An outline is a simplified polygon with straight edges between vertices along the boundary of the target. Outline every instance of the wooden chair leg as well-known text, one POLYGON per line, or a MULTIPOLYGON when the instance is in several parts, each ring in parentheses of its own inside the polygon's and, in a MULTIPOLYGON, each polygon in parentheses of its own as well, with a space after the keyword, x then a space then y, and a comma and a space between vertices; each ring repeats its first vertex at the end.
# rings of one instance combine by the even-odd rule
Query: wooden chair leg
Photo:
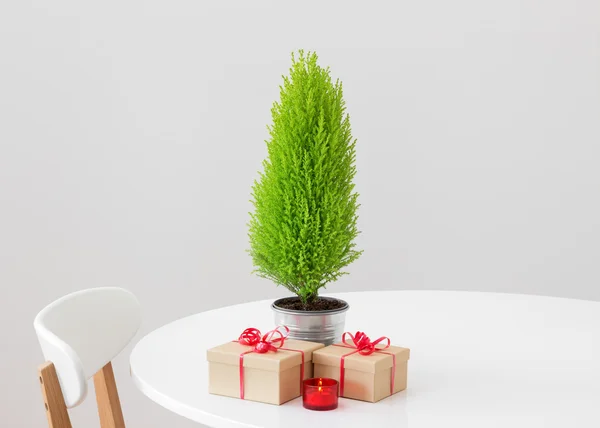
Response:
POLYGON ((50 362, 46 362, 38 368, 39 378, 47 416, 49 428, 72 428, 71 422, 68 413, 54 364, 50 362))
POLYGON ((124 420, 111 362, 109 362, 94 375, 94 383, 101 428, 125 428, 124 420))

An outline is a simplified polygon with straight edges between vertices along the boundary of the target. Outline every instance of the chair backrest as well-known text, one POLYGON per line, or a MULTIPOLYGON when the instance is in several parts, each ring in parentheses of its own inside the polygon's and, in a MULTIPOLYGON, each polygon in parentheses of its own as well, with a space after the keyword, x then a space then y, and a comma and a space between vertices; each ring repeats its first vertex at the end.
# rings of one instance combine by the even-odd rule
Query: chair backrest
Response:
POLYGON ((107 287, 79 291, 58 299, 39 312, 34 321, 34 325, 45 359, 54 364, 66 406, 70 408, 78 405, 85 399, 87 392, 87 381, 114 358, 130 341, 138 330, 141 320, 141 311, 139 303, 132 293, 124 289, 113 287, 107 287))

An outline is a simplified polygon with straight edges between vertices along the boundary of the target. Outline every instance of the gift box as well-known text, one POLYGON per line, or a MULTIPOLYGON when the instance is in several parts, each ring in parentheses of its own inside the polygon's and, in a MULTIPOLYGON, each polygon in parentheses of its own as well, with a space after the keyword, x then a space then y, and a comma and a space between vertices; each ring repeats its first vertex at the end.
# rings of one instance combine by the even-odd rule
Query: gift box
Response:
POLYGON ((391 346, 388 337, 380 338, 373 342, 365 335, 359 332, 354 336, 345 332, 342 342, 318 350, 313 353, 314 377, 332 378, 338 380, 340 386, 339 396, 370 402, 376 402, 407 388, 407 369, 410 352, 409 348, 391 346))
POLYGON ((243 335, 236 341, 232 341, 208 350, 207 357, 209 364, 209 393, 214 394, 279 405, 300 396, 302 392, 301 384, 302 380, 313 377, 313 368, 312 357, 315 350, 322 348, 323 344, 297 340, 285 339, 286 334, 268 336, 272 331, 262 336, 256 329, 253 336, 243 335))

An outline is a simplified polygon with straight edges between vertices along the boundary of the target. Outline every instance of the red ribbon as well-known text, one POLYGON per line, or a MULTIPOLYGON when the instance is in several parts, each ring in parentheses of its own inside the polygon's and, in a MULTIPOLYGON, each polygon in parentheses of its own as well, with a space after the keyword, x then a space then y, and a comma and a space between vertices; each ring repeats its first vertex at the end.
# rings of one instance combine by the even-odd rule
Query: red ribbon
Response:
POLYGON ((342 337, 343 345, 339 344, 334 344, 334 346, 349 348, 355 349, 355 350, 341 356, 340 369, 340 396, 344 395, 345 357, 358 353, 362 355, 370 355, 377 351, 392 356, 392 366, 390 388, 390 395, 392 395, 394 391, 395 380, 396 362, 395 354, 383 351, 388 348, 389 348, 391 343, 388 337, 383 336, 373 341, 364 333, 359 331, 354 335, 345 331, 342 337), (384 341, 388 342, 382 347, 377 347, 377 345, 384 341), (346 336, 348 336, 352 339, 352 343, 348 343, 346 336))
POLYGON ((243 331, 236 342, 240 343, 247 346, 252 346, 254 349, 241 353, 239 361, 240 387, 240 398, 244 400, 244 372, 243 363, 244 355, 251 353, 266 353, 270 351, 277 352, 279 349, 301 353, 300 384, 301 388, 304 377, 304 370, 305 356, 303 350, 296 350, 282 347, 289 333, 289 328, 286 326, 281 326, 268 332, 263 336, 257 328, 248 328, 243 331), (286 331, 280 331, 281 327, 286 331))

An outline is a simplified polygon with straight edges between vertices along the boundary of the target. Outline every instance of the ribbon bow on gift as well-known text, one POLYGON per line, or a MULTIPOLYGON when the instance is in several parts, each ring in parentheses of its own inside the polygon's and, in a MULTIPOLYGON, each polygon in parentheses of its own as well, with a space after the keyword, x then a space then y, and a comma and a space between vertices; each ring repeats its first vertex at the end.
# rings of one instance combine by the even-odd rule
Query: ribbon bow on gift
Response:
POLYGON ((266 353, 273 350, 275 352, 282 347, 289 333, 289 329, 285 326, 282 326, 266 333, 265 335, 261 336, 261 332, 255 328, 248 328, 244 330, 238 339, 238 342, 245 345, 254 347, 253 351, 249 351, 247 352, 266 353), (280 331, 280 328, 284 328, 285 332, 280 331))
POLYGON ((396 358, 395 354, 383 351, 392 345, 391 344, 389 337, 383 336, 373 341, 363 332, 359 331, 354 335, 346 331, 342 336, 342 340, 343 344, 335 344, 332 346, 351 348, 355 350, 341 356, 340 369, 340 396, 344 395, 345 361, 345 357, 358 353, 361 355, 366 356, 373 354, 375 352, 380 352, 392 356, 392 364, 390 388, 390 394, 393 394, 395 384, 396 358), (381 347, 376 346, 383 342, 387 342, 381 347), (347 336, 351 339, 351 342, 348 341, 347 336))
POLYGON ((289 334, 289 328, 286 326, 280 326, 275 329, 270 331, 263 335, 257 328, 248 328, 243 331, 236 342, 246 346, 251 346, 252 349, 240 354, 239 364, 240 384, 240 398, 244 400, 244 367, 243 363, 245 355, 251 353, 265 354, 271 351, 276 353, 279 349, 288 351, 299 352, 301 355, 300 378, 300 388, 304 377, 304 370, 305 356, 302 350, 283 348, 284 343, 289 334))
POLYGON ((347 332, 343 334, 342 338, 342 342, 349 347, 356 348, 358 353, 362 355, 369 355, 376 351, 380 351, 389 348, 391 343, 389 338, 384 336, 379 338, 375 341, 371 342, 370 338, 364 333, 359 331, 354 335, 347 332), (384 341, 387 341, 386 346, 378 348, 375 346, 384 341), (347 341, 346 336, 349 336, 352 340, 352 344, 347 341))

